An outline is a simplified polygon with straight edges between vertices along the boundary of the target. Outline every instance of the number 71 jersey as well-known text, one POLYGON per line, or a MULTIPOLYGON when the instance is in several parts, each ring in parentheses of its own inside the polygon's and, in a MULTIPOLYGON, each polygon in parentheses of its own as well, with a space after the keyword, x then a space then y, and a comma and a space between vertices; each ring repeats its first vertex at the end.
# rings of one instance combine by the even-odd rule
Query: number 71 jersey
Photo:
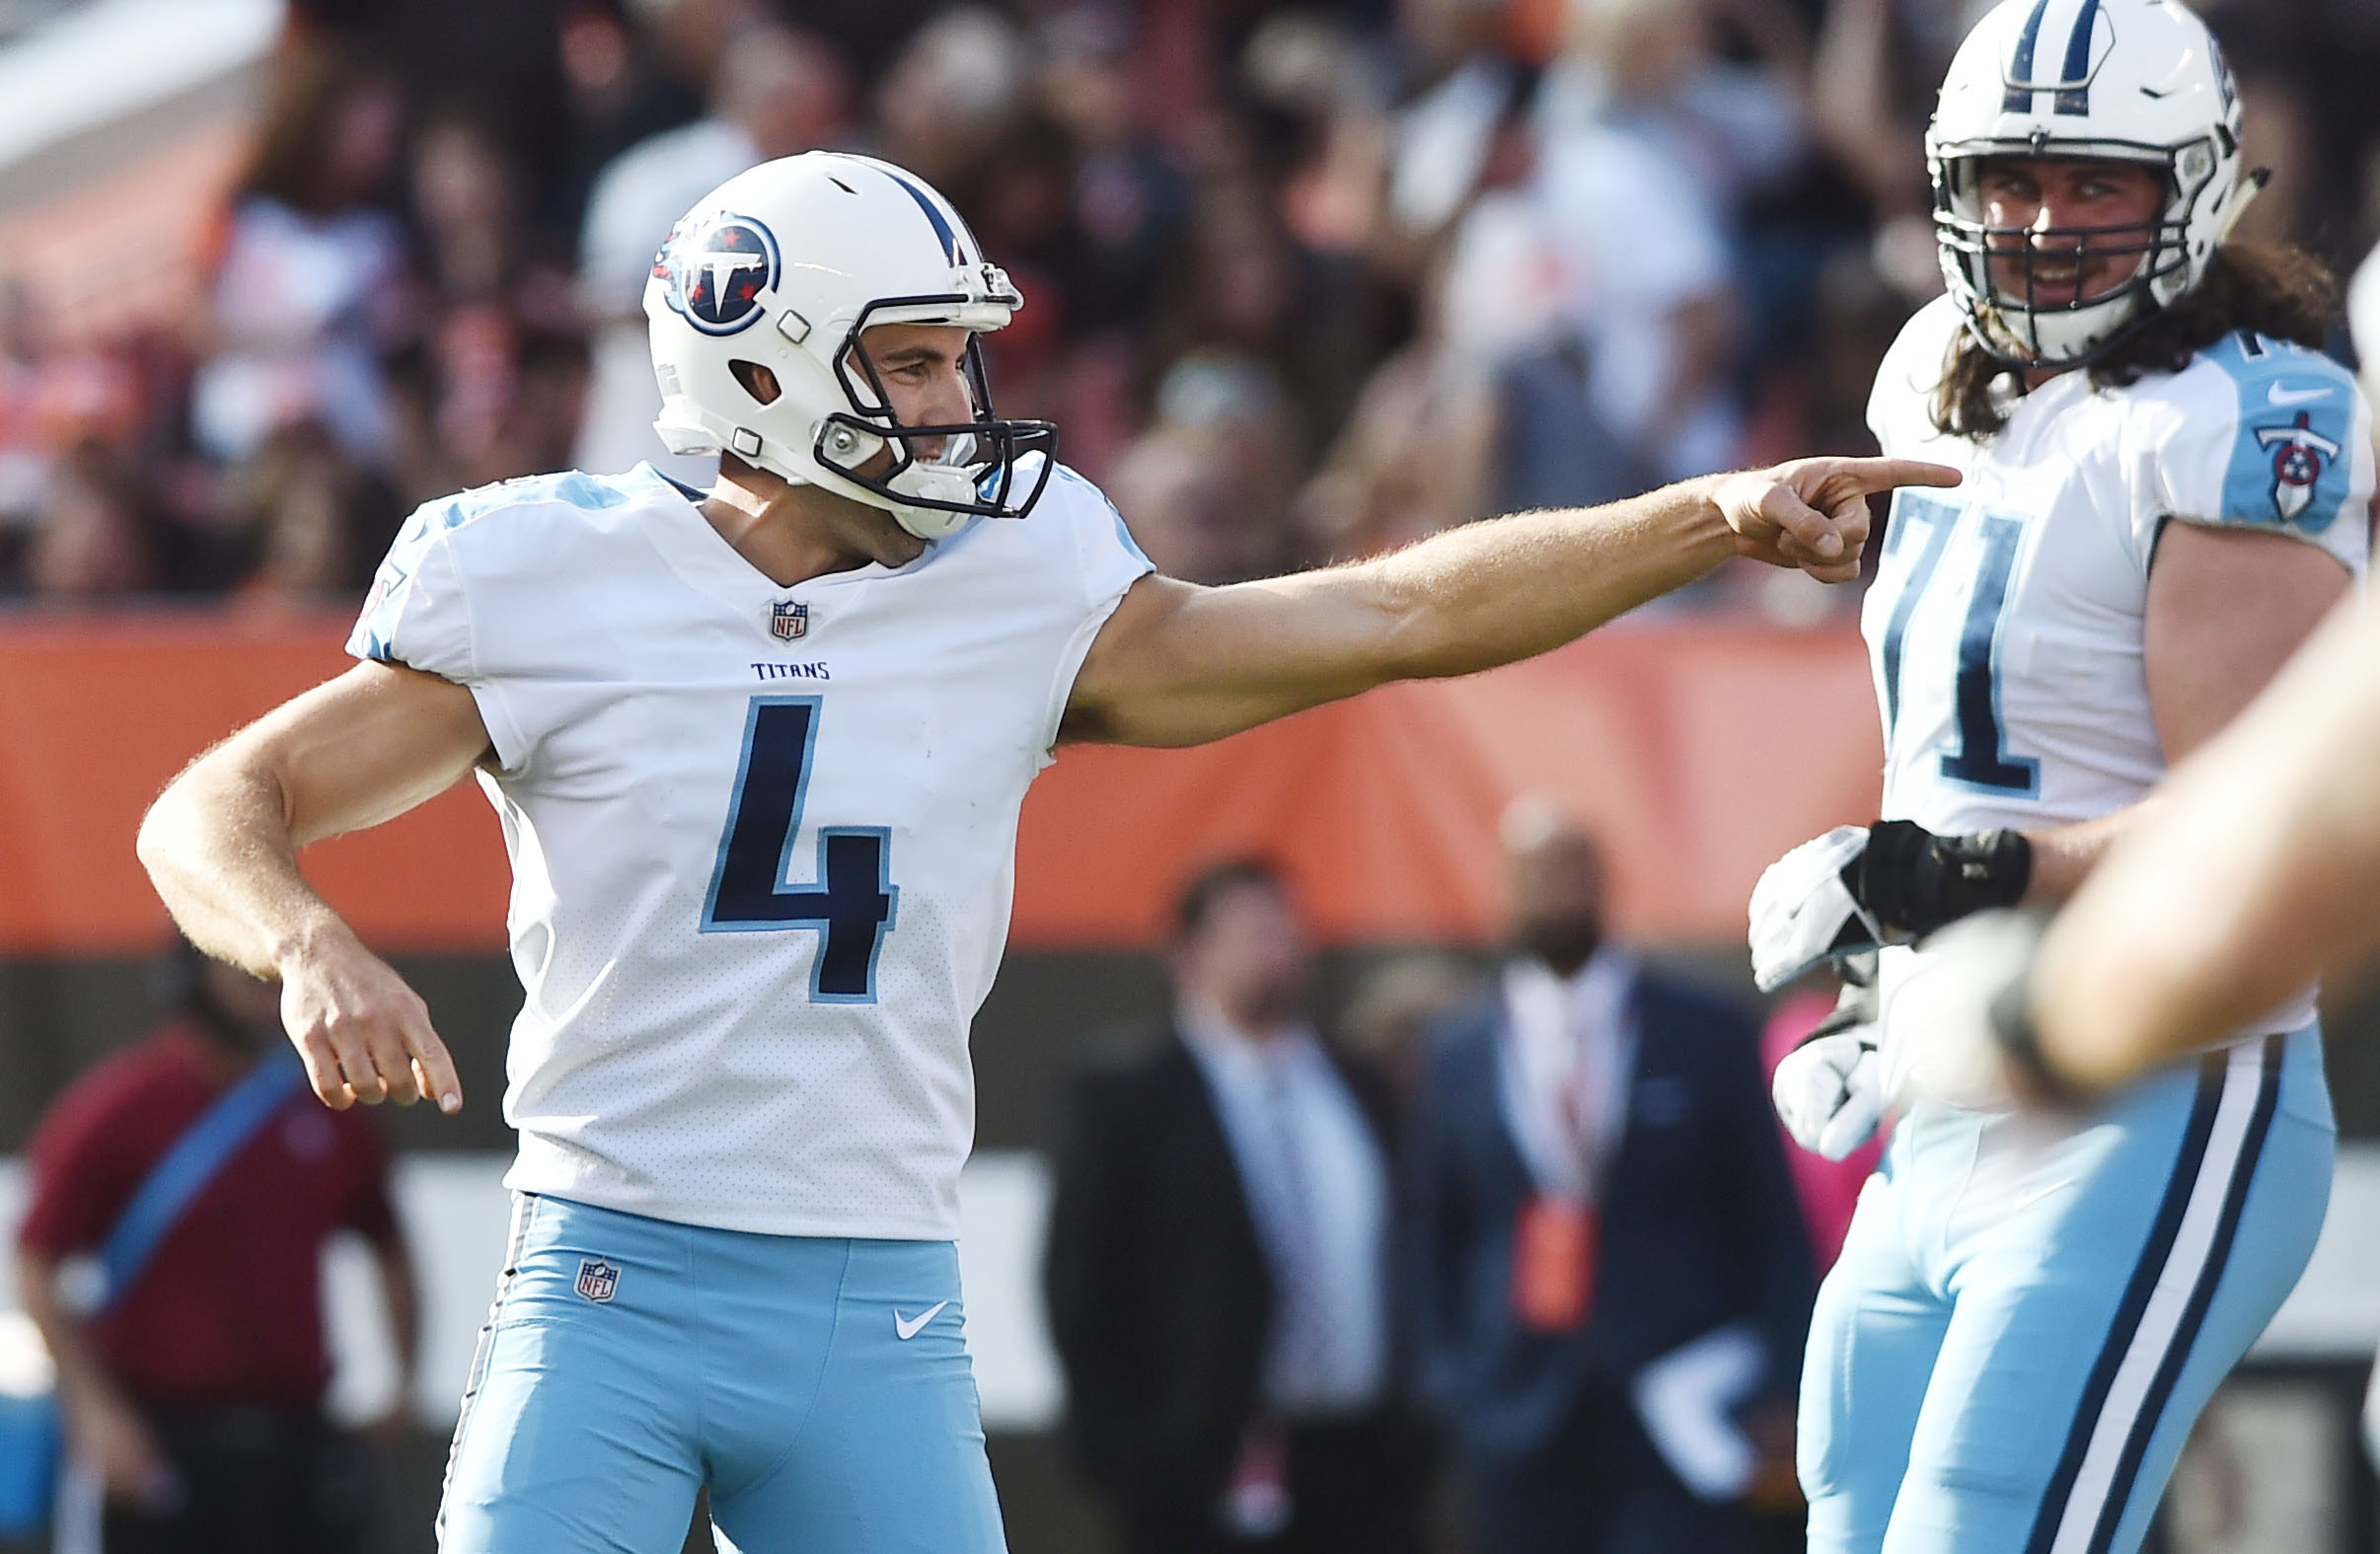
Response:
POLYGON ((2372 468, 2369 416, 2350 375, 2320 353, 2254 335, 2228 335, 2177 373, 2150 373, 2131 386, 2095 390, 2081 369, 2058 376, 2017 401, 2004 430, 1984 443, 1942 435, 1930 420, 1933 393, 1962 321, 1949 301, 1933 302, 1910 321, 1883 362, 1868 418, 1886 454, 1951 464, 1968 475, 1958 489, 1898 491, 1862 615, 1888 752, 1882 816, 1913 820, 1939 833, 2050 826, 2100 817, 2139 799, 2168 766, 2149 703, 2143 650, 2148 582, 2158 544, 2172 522, 2277 534, 2324 550, 2358 581, 2366 570, 2372 468))
POLYGON ((1148 565, 1097 489, 1062 467, 1026 520, 979 519, 897 570, 875 564, 780 589, 713 531, 686 490, 643 466, 624 477, 551 476, 468 492, 415 513, 385 561, 348 646, 357 656, 439 674, 471 690, 495 752, 481 780, 500 819, 513 873, 507 930, 526 999, 511 1033, 505 1114, 521 1136, 509 1186, 680 1222, 775 1234, 941 1239, 956 1235, 956 1178, 972 1144, 974 1106, 967 1031, 997 970, 1006 933, 1019 805, 1052 747, 1074 679, 1099 628, 1148 565))

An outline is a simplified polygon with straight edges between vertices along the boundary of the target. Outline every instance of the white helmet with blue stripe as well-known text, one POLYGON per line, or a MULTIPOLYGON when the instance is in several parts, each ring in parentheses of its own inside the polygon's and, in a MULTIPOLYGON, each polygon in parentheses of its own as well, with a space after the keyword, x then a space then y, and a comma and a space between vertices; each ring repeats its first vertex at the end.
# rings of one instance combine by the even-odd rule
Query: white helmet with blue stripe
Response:
POLYGON ((791 481, 817 484, 887 510, 907 531, 929 540, 947 536, 976 516, 1022 517, 1038 499, 1055 456, 1055 428, 1045 421, 999 420, 993 411, 975 334, 1004 327, 1023 300, 1004 270, 991 263, 954 208, 923 180, 884 161, 837 153, 813 152, 764 163, 722 184, 676 224, 656 259, 643 298, 663 406, 655 429, 675 454, 722 451, 791 481), (910 426, 899 422, 870 362, 856 347, 862 331, 879 324, 942 324, 971 331, 964 363, 973 392, 973 419, 964 425, 910 426), (1036 450, 1043 455, 1027 485, 1019 478, 1018 461, 1036 450))
POLYGON ((2260 183, 2239 179, 2239 107, 2233 79, 2205 23, 2177 0, 2003 0, 1968 36, 1950 67, 1925 141, 1944 276, 1974 339, 1995 358, 2022 367, 2074 367, 2100 356, 2197 286, 2228 228, 2260 183), (1978 175, 1984 159, 2010 157, 2133 161, 2160 168, 2166 180, 2164 203, 2155 220, 2133 227, 2050 231, 1988 226, 1983 217, 1978 175), (2066 240, 2053 257, 2067 265, 2083 256, 2140 256, 2127 281, 2109 294, 2049 302, 2037 297, 2032 262, 2042 237, 2066 240), (2022 281, 2012 288, 1993 279, 1992 259, 2022 281))

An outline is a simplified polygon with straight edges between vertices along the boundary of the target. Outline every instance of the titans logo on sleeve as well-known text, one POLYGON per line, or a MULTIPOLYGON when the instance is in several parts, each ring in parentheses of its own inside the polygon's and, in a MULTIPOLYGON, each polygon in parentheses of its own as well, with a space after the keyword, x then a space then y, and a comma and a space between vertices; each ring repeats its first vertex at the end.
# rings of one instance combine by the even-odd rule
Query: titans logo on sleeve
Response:
POLYGON ((655 260, 653 274, 667 281, 667 304, 705 333, 722 336, 739 333, 762 315, 759 294, 776 287, 780 273, 779 250, 773 235, 759 221, 727 213, 714 213, 676 228, 655 260))

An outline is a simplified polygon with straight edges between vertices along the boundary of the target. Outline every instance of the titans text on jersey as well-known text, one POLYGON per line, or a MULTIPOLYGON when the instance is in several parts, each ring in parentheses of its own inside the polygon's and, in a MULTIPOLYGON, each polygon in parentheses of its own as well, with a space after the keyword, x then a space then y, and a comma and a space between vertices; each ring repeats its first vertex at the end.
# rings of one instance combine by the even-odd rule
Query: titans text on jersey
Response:
POLYGON ((352 654, 445 676, 472 691, 495 753, 480 780, 499 816, 514 874, 507 931, 526 999, 513 1030, 504 1114, 522 1138, 508 1186, 679 1222, 783 1235, 948 1239, 957 1232, 956 1182, 974 1133, 968 1027, 993 979, 1006 933, 1019 804, 1054 744, 1076 672, 1125 589, 1151 568, 1097 489, 1062 467, 1029 521, 978 518, 898 570, 873 564, 779 589, 710 527, 688 490, 643 466, 622 477, 563 474, 476 490, 419 509, 389 555, 348 645, 352 654), (799 659, 787 654, 786 620, 800 619, 799 659))

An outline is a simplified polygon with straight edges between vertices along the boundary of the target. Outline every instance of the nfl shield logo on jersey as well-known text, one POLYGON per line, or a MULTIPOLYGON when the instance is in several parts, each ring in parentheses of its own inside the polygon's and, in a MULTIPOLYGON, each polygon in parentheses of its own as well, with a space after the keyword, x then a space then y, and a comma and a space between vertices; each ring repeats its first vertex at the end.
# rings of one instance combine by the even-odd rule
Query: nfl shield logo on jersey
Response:
POLYGON ((773 634, 781 640, 792 640, 805 636, 808 626, 808 609, 806 603, 792 600, 782 600, 772 603, 770 624, 773 634))
POLYGON ((576 1292, 586 1299, 599 1303, 609 1302, 614 1298, 620 1274, 620 1268, 599 1257, 582 1260, 575 1282, 576 1292))

